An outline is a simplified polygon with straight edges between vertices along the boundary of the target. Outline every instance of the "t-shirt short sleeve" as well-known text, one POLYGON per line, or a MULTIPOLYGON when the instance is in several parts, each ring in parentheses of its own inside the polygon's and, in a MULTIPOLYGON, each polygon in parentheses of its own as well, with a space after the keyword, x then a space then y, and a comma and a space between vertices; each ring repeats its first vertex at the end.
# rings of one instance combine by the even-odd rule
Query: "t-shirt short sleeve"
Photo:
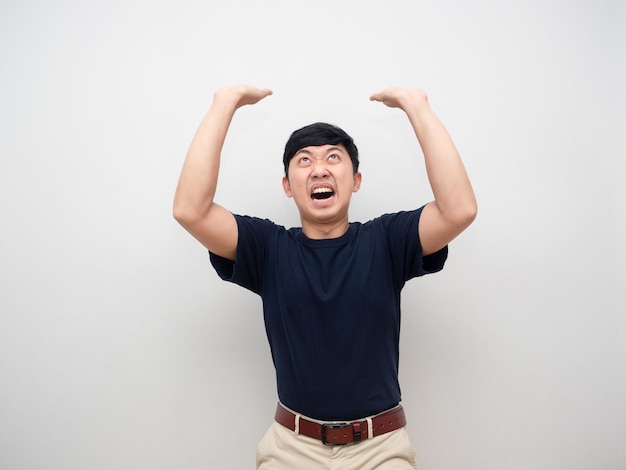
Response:
POLYGON ((269 220, 247 216, 235 215, 239 235, 235 261, 230 260, 209 252, 211 263, 221 279, 235 283, 260 295, 262 278, 261 272, 267 252, 268 241, 272 239, 276 232, 281 232, 285 229, 269 220))

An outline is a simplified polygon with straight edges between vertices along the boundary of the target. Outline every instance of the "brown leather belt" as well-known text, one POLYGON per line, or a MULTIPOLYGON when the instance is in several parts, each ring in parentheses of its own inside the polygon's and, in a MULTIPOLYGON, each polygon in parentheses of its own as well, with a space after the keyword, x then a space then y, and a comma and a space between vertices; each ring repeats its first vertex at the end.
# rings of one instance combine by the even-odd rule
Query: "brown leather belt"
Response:
MULTIPOLYGON (((314 422, 300 415, 298 426, 299 434, 320 440, 326 445, 341 445, 358 442, 370 438, 367 419, 352 422, 338 423, 324 423, 314 422)), ((406 426, 406 418, 402 405, 391 410, 372 417, 372 438, 406 426)), ((276 410, 275 421, 292 431, 296 431, 296 415, 285 408, 279 403, 276 410)))

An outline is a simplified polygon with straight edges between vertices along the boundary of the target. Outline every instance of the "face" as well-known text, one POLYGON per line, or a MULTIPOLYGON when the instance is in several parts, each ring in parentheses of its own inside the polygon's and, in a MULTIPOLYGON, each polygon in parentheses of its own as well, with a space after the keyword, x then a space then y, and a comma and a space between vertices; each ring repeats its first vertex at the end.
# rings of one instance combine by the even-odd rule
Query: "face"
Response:
POLYGON ((352 193, 358 191, 361 183, 361 173, 354 173, 352 162, 348 153, 342 145, 323 145, 306 147, 298 151, 289 162, 288 176, 283 178, 283 187, 287 197, 293 197, 301 216, 303 227, 308 223, 327 223, 348 221, 348 208, 352 193))

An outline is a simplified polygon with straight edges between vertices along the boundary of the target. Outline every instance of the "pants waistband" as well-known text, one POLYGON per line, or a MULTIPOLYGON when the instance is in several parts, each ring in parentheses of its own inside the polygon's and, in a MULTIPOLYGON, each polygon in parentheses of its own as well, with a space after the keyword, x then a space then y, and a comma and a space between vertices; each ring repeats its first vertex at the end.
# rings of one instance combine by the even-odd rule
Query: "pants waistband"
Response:
POLYGON ((279 403, 276 410, 275 417, 276 422, 296 433, 322 441, 326 445, 341 445, 358 442, 402 428, 406 425, 406 417, 402 405, 370 418, 342 423, 329 422, 329 423, 318 422, 291 411, 279 403))

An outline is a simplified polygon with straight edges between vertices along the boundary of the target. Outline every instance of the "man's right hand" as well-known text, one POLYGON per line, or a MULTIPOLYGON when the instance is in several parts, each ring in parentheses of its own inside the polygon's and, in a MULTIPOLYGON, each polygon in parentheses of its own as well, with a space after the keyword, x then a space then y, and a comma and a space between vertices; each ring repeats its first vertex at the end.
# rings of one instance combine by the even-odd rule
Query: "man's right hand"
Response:
POLYGON ((273 93, 271 89, 267 88, 259 88, 254 86, 243 84, 225 87, 217 89, 214 94, 214 101, 222 101, 233 104, 236 110, 242 106, 255 104, 273 93))

